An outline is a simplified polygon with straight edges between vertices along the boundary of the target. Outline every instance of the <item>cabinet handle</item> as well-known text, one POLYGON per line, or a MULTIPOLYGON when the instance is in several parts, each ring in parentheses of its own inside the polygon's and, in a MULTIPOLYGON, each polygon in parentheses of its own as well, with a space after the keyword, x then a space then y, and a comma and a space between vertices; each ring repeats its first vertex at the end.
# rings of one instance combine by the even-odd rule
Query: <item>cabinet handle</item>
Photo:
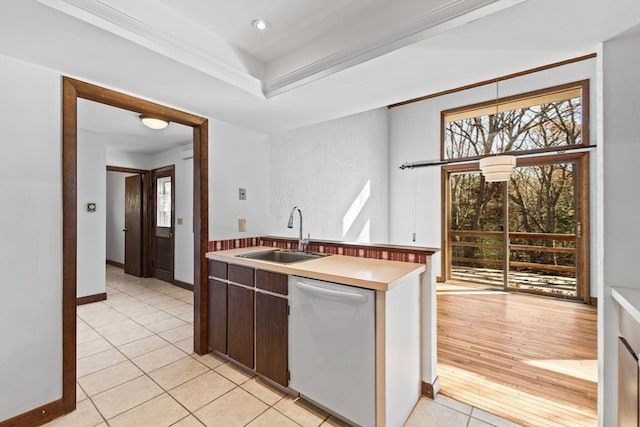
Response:
POLYGON ((366 296, 358 293, 349 292, 327 289, 307 284, 300 282, 296 282, 296 286, 303 290, 317 295, 328 299, 348 301, 361 302, 366 302, 367 299, 366 296))

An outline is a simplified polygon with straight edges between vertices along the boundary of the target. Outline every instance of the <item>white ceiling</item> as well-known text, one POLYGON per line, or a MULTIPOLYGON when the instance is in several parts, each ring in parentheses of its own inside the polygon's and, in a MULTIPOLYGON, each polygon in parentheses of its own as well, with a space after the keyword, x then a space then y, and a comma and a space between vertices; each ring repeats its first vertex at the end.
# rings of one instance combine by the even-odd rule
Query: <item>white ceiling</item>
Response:
POLYGON ((150 129, 141 123, 139 119, 139 114, 87 100, 82 99, 78 100, 78 120, 79 128, 83 131, 101 135, 106 141, 107 146, 112 150, 152 154, 164 151, 177 146, 186 146, 191 144, 193 139, 193 131, 191 127, 171 122, 167 128, 159 130, 150 129))
MULTIPOLYGON (((305 126, 428 94, 598 51, 600 43, 640 24, 640 0, 631 0, 185 0, 0 0, 0 53, 47 67, 74 77, 133 94, 206 117, 218 119, 264 133, 305 126), (269 31, 260 35, 250 26, 253 19, 260 17, 272 22, 269 31)), ((118 132, 122 119, 112 124, 101 124, 100 133, 118 132)), ((96 120, 87 119, 88 126, 98 130, 96 120)))

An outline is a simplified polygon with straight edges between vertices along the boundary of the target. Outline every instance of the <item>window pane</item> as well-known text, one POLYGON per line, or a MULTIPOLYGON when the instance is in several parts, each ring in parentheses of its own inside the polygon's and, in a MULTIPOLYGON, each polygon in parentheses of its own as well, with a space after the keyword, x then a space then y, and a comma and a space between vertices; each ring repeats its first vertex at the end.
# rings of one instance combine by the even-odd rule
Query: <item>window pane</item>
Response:
POLYGON ((171 227, 171 177, 162 177, 157 179, 156 186, 157 190, 156 199, 157 212, 156 227, 171 227))
POLYGON ((576 89, 568 91, 526 99, 476 108, 445 113, 444 120, 445 159, 479 157, 493 154, 523 151, 541 150, 545 148, 578 144, 582 144, 582 99, 580 94, 576 95, 576 89))

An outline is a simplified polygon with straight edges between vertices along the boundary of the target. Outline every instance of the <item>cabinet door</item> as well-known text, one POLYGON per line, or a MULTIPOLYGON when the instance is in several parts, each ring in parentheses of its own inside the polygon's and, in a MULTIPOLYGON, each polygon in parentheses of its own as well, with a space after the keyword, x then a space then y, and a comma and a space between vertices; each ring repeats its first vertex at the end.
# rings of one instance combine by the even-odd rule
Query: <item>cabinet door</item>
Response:
POLYGON ((638 360, 632 349, 624 338, 620 337, 618 341, 618 360, 619 364, 618 369, 618 427, 634 427, 638 426, 638 400, 639 396, 638 391, 638 360))
POLYGON ((254 365, 254 290, 228 284, 227 307, 227 320, 228 324, 227 331, 227 348, 229 357, 248 367, 253 369, 254 365))
POLYGON ((208 336, 210 348, 224 354, 228 353, 227 352, 227 284, 210 278, 209 283, 209 334, 208 336))
POLYGON ((287 377, 288 365, 288 299, 257 292, 256 298, 256 371, 270 379, 286 387, 288 383, 287 377))

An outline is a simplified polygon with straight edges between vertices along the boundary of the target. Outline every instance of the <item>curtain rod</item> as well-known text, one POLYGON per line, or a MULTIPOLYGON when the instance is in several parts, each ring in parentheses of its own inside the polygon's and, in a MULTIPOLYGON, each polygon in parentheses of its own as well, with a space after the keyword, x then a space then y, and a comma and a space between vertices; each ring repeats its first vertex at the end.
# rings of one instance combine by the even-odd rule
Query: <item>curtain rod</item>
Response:
MULTIPOLYGON (((446 165, 462 163, 470 163, 478 161, 481 157, 475 157, 473 158, 442 160, 429 160, 414 162, 406 162, 399 166, 400 170, 424 167, 446 165)), ((556 154, 561 154, 567 151, 589 150, 598 147, 594 144, 590 145, 568 146, 551 151, 547 151, 539 153, 535 153, 525 152, 523 153, 513 152, 507 154, 517 156, 532 156, 556 154)), ((506 154, 507 153, 501 153, 496 155, 506 154)))

